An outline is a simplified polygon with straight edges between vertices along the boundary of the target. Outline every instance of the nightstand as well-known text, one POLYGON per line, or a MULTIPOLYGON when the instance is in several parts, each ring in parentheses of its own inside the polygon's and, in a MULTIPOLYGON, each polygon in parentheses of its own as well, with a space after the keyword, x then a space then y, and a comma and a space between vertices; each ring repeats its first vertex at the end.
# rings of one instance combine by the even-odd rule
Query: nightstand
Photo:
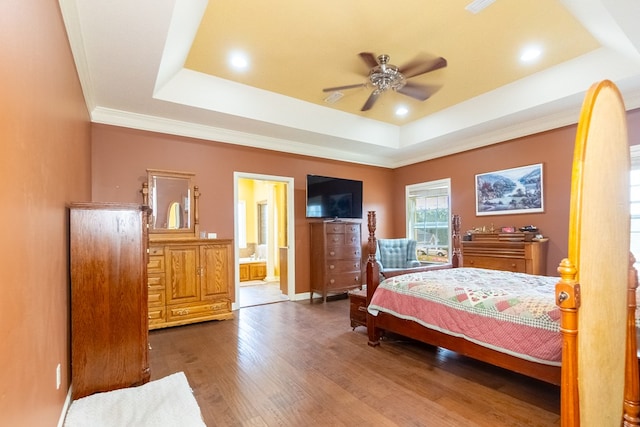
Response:
POLYGON ((365 289, 353 290, 349 292, 350 308, 350 323, 352 328, 354 329, 358 326, 362 326, 366 327, 366 316, 367 312, 366 299, 366 287, 365 289))

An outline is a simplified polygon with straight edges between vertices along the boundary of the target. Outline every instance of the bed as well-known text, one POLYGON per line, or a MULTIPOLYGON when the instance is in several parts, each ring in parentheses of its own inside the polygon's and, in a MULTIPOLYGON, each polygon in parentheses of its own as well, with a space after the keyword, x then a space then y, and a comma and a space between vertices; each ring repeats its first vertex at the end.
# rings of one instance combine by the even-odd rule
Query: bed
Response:
POLYGON ((371 210, 368 215, 369 239, 366 273, 367 295, 367 332, 370 346, 378 346, 383 335, 390 332, 454 351, 485 362, 561 386, 561 425, 639 425, 640 402, 636 331, 636 299, 637 275, 633 267, 634 259, 629 253, 629 152, 624 104, 616 86, 608 80, 593 85, 585 97, 577 129, 572 176, 568 256, 558 266, 559 277, 547 277, 465 268, 460 249, 460 217, 454 217, 452 223, 452 259, 449 265, 426 267, 380 281, 376 257, 376 214, 371 210), (500 281, 505 287, 496 289, 488 284, 500 281), (617 259, 603 254, 621 254, 617 259))

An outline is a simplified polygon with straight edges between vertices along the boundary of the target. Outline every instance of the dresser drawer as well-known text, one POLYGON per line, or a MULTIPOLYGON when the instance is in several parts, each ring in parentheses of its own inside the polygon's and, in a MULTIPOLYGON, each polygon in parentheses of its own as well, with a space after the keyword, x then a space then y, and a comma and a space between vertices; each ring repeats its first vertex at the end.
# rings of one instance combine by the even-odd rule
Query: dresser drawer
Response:
POLYGON ((350 308, 350 317, 351 327, 355 329, 355 327, 360 326, 366 326, 366 290, 358 290, 349 292, 350 308))
POLYGON ((165 269, 165 257, 156 255, 150 255, 148 259, 147 272, 150 273, 163 273, 165 269))
POLYGON ((150 257, 151 256, 164 256, 164 247, 150 246, 148 252, 150 257))
POLYGON ((219 300, 221 301, 216 301, 205 304, 192 305, 168 306, 167 319, 169 322, 195 318, 212 316, 218 314, 226 313, 231 311, 230 301, 225 300, 219 300))
POLYGON ((346 230, 346 225, 342 223, 327 223, 326 228, 326 233, 329 234, 335 233, 338 234, 344 234, 346 230))
POLYGON ((148 320, 150 328, 156 325, 165 323, 165 307, 148 308, 148 320))
POLYGON ((158 290, 154 290, 150 289, 148 292, 148 305, 150 308, 153 307, 157 307, 164 306, 165 304, 165 291, 164 289, 158 290))
POLYGON ((165 275, 163 274, 157 274, 151 273, 153 274, 148 274, 147 281, 148 287, 150 291, 152 290, 156 290, 165 289, 165 275))
POLYGON ((326 256, 327 260, 344 259, 361 259, 361 248, 358 246, 327 246, 326 256))
POLYGON ((350 272, 352 273, 354 272, 359 274, 361 271, 360 259, 346 260, 330 260, 326 266, 328 275, 335 274, 350 272))
POLYGON ((360 246, 360 232, 347 232, 345 233, 339 233, 341 234, 333 233, 327 233, 327 245, 341 245, 360 246))
POLYGON ((327 273, 325 280, 325 285, 328 290, 335 289, 343 289, 357 287, 361 287, 361 276, 360 272, 348 272, 346 273, 327 273))
POLYGON ((466 267, 472 267, 517 272, 526 272, 526 260, 521 259, 490 257, 472 256, 463 257, 463 265, 466 267))

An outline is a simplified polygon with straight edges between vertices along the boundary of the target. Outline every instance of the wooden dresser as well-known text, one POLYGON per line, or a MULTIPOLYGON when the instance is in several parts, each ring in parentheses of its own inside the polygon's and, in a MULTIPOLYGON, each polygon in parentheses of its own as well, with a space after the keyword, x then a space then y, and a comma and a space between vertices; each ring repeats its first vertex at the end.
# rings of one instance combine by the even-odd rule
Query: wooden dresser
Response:
POLYGON ((71 351, 72 399, 76 399, 96 393, 142 384, 149 381, 148 346, 146 257, 147 244, 146 223, 146 209, 139 205, 104 203, 74 203, 69 206, 70 220, 71 319, 71 351))
POLYGON ((315 291, 320 293, 325 303, 328 293, 342 293, 362 286, 361 255, 362 246, 361 237, 361 226, 360 222, 342 221, 325 221, 311 223, 310 293, 311 302, 315 291))
POLYGON ((232 319, 231 302, 231 290, 233 286, 232 259, 232 239, 198 239, 186 238, 182 239, 154 240, 149 243, 148 278, 148 294, 149 328, 153 329, 211 320, 232 319))
POLYGON ((546 275, 546 263, 548 239, 535 240, 533 233, 473 233, 470 241, 462 241, 463 266, 501 270, 540 275, 546 275))

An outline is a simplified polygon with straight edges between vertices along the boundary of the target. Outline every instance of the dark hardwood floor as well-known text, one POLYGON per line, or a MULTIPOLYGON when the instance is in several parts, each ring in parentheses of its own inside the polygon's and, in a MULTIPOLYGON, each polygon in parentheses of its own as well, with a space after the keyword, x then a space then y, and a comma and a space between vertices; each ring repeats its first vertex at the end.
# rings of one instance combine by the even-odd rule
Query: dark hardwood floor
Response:
POLYGON ((346 298, 325 303, 285 302, 244 308, 236 312, 233 320, 208 322, 150 332, 150 363, 152 380, 180 371, 185 371, 207 426, 405 426, 559 426, 559 388, 472 360, 444 350, 394 337, 390 338, 377 348, 368 347, 365 327, 353 331, 349 325, 349 303, 346 298))

